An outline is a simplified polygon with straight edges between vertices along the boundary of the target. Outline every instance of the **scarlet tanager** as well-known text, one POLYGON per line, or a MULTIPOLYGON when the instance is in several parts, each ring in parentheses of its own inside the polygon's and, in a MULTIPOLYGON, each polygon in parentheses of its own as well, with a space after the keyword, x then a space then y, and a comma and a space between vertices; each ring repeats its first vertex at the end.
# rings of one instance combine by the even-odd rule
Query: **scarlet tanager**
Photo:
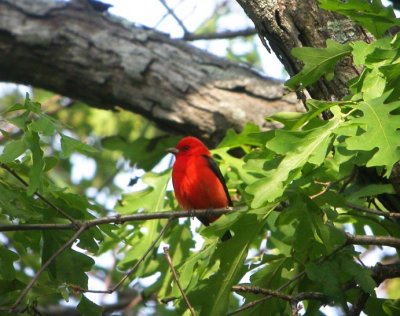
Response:
MULTIPOLYGON (((170 148, 166 151, 173 153, 176 159, 172 171, 172 179, 175 195, 180 206, 183 210, 225 208, 232 205, 232 203, 225 181, 219 168, 208 149, 198 138, 188 136, 180 140, 175 148, 170 148)), ((203 224, 207 226, 212 222, 219 218, 219 214, 210 216, 198 216, 198 218, 203 224)), ((224 241, 232 237, 228 230, 221 239, 224 241)))

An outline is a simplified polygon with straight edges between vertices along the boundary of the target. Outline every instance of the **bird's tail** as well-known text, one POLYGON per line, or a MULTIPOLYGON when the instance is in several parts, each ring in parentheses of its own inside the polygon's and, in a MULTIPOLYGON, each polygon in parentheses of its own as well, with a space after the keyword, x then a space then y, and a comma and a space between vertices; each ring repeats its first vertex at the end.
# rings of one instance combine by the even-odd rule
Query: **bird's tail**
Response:
POLYGON ((227 230, 221 238, 221 241, 226 241, 232 238, 232 236, 229 230, 227 230))

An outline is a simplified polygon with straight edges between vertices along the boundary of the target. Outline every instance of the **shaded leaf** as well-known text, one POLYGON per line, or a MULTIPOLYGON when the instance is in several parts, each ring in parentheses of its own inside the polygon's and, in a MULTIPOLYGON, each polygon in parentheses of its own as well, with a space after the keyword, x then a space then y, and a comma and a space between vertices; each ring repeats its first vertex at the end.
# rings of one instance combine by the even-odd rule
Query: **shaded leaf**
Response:
POLYGON ((350 118, 346 125, 360 126, 363 131, 358 135, 348 137, 345 141, 349 150, 358 150, 367 153, 374 152, 372 156, 368 161, 366 167, 383 166, 386 168, 385 176, 389 176, 394 164, 400 160, 400 145, 398 141, 400 136, 400 125, 398 117, 400 116, 396 114, 391 113, 400 108, 400 102, 394 102, 386 104, 384 102, 388 95, 387 93, 378 98, 362 102, 352 107, 357 110, 361 111, 363 115, 350 118))
POLYGON ((326 42, 326 48, 313 48, 309 47, 295 48, 292 51, 292 55, 304 62, 304 67, 301 71, 286 82, 286 86, 292 89, 297 89, 300 84, 302 88, 308 86, 318 80, 322 75, 332 77, 328 74, 332 73, 337 62, 347 55, 351 54, 351 48, 349 44, 341 44, 329 39, 326 42))
POLYGON ((90 300, 84 295, 82 295, 80 302, 77 307, 77 309, 82 316, 99 316, 103 315, 103 308, 94 303, 90 300))

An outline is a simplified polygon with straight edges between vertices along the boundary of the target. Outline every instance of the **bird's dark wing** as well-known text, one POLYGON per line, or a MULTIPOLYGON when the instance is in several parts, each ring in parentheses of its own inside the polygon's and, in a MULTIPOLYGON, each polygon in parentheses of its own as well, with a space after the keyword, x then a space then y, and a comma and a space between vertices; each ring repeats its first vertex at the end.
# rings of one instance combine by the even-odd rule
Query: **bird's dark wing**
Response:
POLYGON ((217 177, 223 186, 228 202, 229 207, 230 206, 234 206, 233 205, 228 189, 226 185, 225 180, 217 164, 212 157, 205 155, 202 156, 207 160, 207 161, 211 169, 217 177))

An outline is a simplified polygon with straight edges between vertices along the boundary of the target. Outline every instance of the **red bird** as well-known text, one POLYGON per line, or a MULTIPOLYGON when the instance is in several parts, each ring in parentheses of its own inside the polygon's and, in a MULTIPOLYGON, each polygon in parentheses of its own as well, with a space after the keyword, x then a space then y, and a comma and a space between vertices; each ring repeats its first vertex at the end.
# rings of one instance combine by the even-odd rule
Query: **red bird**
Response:
MULTIPOLYGON (((176 148, 171 148, 167 150, 174 154, 176 159, 172 171, 172 179, 175 195, 180 206, 185 210, 198 209, 208 209, 225 208, 232 205, 232 203, 225 181, 219 168, 207 147, 198 139, 194 137, 185 137, 177 144, 176 148)), ((219 216, 199 216, 198 218, 203 224, 207 226, 212 222, 219 218, 219 216)), ((228 230, 221 239, 226 240, 230 238, 231 234, 228 230)))

